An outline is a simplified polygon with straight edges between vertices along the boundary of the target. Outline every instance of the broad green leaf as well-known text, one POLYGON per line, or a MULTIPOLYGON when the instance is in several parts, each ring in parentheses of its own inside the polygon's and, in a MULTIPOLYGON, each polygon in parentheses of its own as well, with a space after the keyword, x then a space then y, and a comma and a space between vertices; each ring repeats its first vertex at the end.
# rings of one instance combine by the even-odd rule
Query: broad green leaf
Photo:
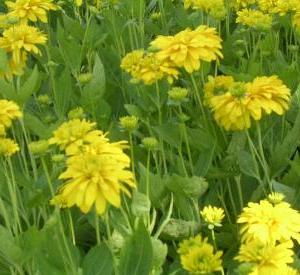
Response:
POLYGON ((40 83, 39 71, 38 70, 36 65, 31 74, 25 82, 18 92, 17 99, 16 97, 17 102, 23 105, 29 98, 31 95, 35 93, 39 89, 40 83))
POLYGON ((153 256, 152 245, 150 237, 143 223, 140 222, 137 229, 126 241, 124 246, 121 251, 121 256, 120 260, 119 271, 121 275, 149 275, 151 270, 153 256))
POLYGON ((172 146, 178 148, 181 144, 181 133, 179 128, 178 125, 172 123, 168 123, 160 126, 153 127, 153 129, 157 134, 159 136, 167 143, 172 146))
POLYGON ((253 158, 250 153, 247 152, 243 150, 238 152, 238 163, 241 170, 243 174, 259 179, 260 177, 255 167, 255 163, 253 158))
POLYGON ((88 252, 83 261, 83 275, 109 275, 113 273, 113 257, 111 252, 107 246, 107 245, 103 243, 98 246, 94 247, 88 252))

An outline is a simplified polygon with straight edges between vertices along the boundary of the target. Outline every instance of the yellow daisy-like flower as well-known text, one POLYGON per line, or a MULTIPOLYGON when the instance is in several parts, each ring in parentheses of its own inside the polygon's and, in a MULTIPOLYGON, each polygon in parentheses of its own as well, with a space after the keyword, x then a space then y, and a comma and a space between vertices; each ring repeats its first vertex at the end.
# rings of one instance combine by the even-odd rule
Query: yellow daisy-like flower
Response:
POLYGON ((15 75, 21 75, 24 73, 24 69, 26 66, 27 58, 27 54, 26 52, 22 52, 21 54, 21 58, 19 63, 17 63, 11 58, 8 62, 8 66, 5 71, 0 71, 0 77, 4 77, 8 79, 10 79, 15 75))
POLYGON ((259 7, 263 12, 272 13, 277 13, 281 15, 281 16, 284 15, 290 11, 295 11, 298 5, 299 5, 299 1, 297 0, 258 0, 259 7))
POLYGON ((90 145, 85 147, 83 152, 71 157, 67 160, 67 170, 61 174, 59 178, 67 181, 65 185, 60 188, 58 195, 54 197, 51 203, 60 205, 62 207, 71 207, 75 205, 79 207, 82 212, 86 213, 90 211, 93 205, 100 216, 105 212, 108 202, 116 207, 120 207, 121 201, 121 191, 130 196, 127 186, 135 189, 135 183, 133 175, 131 171, 127 170, 130 166, 130 158, 123 152, 126 142, 109 143, 105 138, 100 139, 95 141, 90 145))
POLYGON ((283 202, 274 205, 266 200, 262 200, 258 203, 254 203, 250 202, 243 210, 237 221, 242 225, 241 232, 243 241, 250 241, 257 240, 265 244, 270 242, 281 241, 279 242, 295 239, 300 244, 300 213, 297 211, 291 208, 290 204, 283 202))
POLYGON ((54 1, 52 0, 17 0, 14 2, 10 1, 6 1, 5 3, 8 7, 9 11, 8 15, 19 18, 21 23, 25 24, 29 21, 35 22, 39 20, 40 20, 45 23, 47 22, 47 11, 53 10, 57 10, 58 6, 52 2, 54 1))
POLYGON ((0 138, 0 155, 7 157, 11 157, 14 154, 20 150, 18 144, 14 142, 14 140, 7 138, 0 138))
POLYGON ((96 123, 87 121, 84 118, 83 120, 77 119, 73 119, 66 122, 61 125, 58 129, 53 132, 53 137, 49 139, 49 144, 54 144, 58 145, 61 150, 65 150, 67 155, 73 155, 79 153, 85 145, 92 143, 100 137, 105 139, 102 131, 98 130, 94 130, 96 123))
POLYGON ((202 61, 210 62, 223 57, 221 52, 222 46, 221 44, 222 40, 217 34, 215 29, 202 25, 194 30, 186 29, 173 36, 158 36, 151 44, 153 47, 159 50, 156 55, 159 60, 167 61, 173 64, 177 67, 183 67, 187 72, 191 73, 199 69, 202 61))
POLYGON ((261 113, 254 114, 257 107, 260 106, 263 111, 268 114, 274 112, 279 115, 283 115, 289 107, 289 102, 291 98, 291 92, 289 88, 283 84, 283 82, 276 76, 272 76, 268 77, 262 76, 264 77, 258 77, 252 82, 246 84, 247 95, 249 96, 249 109, 252 109, 254 112, 252 112, 253 118, 257 120, 261 118, 261 113))
POLYGON ((133 78, 133 82, 139 81, 143 81, 146 85, 150 85, 163 78, 163 77, 167 77, 168 81, 172 83, 174 78, 177 79, 179 74, 178 70, 173 67, 171 63, 165 60, 158 60, 156 53, 147 53, 143 50, 135 50, 125 56, 122 60, 121 64, 121 68, 125 70, 126 72, 130 73, 133 78))
POLYGON ((208 104, 210 103, 210 99, 214 96, 226 93, 229 89, 229 88, 233 86, 234 82, 234 81, 233 77, 229 76, 219 76, 215 77, 209 76, 208 78, 208 82, 205 83, 204 88, 205 103, 208 104))
POLYGON ((208 224, 210 229, 213 229, 215 226, 220 227, 221 225, 221 223, 225 216, 224 211, 222 208, 214 207, 210 205, 205 207, 204 207, 202 211, 200 211, 200 213, 204 221, 208 224))
POLYGON ((231 0, 232 4, 232 6, 234 6, 238 11, 241 8, 245 8, 256 3, 256 0, 231 0))
POLYGON ((18 64, 22 63, 22 56, 23 51, 24 51, 36 54, 40 54, 40 51, 36 45, 40 44, 41 45, 45 44, 47 40, 46 36, 36 28, 31 26, 25 25, 17 25, 19 26, 14 26, 8 29, 3 32, 3 37, 0 38, 0 48, 3 48, 7 52, 12 53, 12 58, 14 63, 18 64))
POLYGON ((196 10, 201 10, 209 14, 217 19, 222 19, 224 18, 226 14, 226 10, 224 0, 213 0, 209 1, 205 0, 185 0, 184 3, 184 7, 187 9, 191 7, 192 8, 196 10))
POLYGON ((205 88, 207 104, 211 107, 214 113, 214 117, 217 122, 227 130, 241 130, 250 128, 251 124, 251 118, 257 121, 261 119, 263 113, 270 114, 273 112, 281 116, 289 107, 289 103, 291 96, 291 92, 276 75, 269 77, 257 77, 253 82, 247 83, 242 83, 236 82, 227 87, 223 85, 220 89, 215 89, 212 79, 205 88))
POLYGON ((293 245, 291 241, 284 242, 277 245, 273 243, 265 244, 255 241, 253 242, 248 242, 241 245, 238 256, 235 258, 240 262, 245 263, 249 263, 253 265, 250 275, 278 275, 287 274, 291 268, 287 265, 293 262, 293 256, 294 254, 292 249, 293 245))
POLYGON ((272 25, 272 16, 268 14, 262 12, 258 10, 248 9, 244 9, 242 10, 237 12, 238 18, 237 16, 236 22, 253 28, 265 30, 271 29, 272 25))
POLYGON ((19 107, 15 102, 3 99, 1 100, 0 101, 0 125, 2 125, 6 128, 10 127, 12 123, 12 121, 18 118, 22 117, 22 113, 19 107))
POLYGON ((179 245, 178 253, 180 254, 180 260, 183 268, 192 274, 210 274, 214 272, 222 270, 222 259, 221 261, 222 252, 218 250, 215 254, 213 246, 208 243, 206 239, 202 239, 200 235, 195 237, 184 241, 179 245))

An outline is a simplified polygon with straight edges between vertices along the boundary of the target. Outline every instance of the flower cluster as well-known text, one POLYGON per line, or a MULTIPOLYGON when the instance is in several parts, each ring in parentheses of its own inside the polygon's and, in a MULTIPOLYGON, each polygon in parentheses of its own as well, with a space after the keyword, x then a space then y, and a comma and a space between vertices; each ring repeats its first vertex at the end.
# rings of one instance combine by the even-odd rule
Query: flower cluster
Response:
POLYGON ((274 112, 279 115, 283 115, 285 111, 289 108, 289 103, 291 96, 291 92, 290 91, 277 76, 264 77, 257 77, 251 82, 246 83, 242 82, 236 82, 230 77, 218 76, 215 78, 210 78, 204 88, 205 96, 205 100, 207 104, 213 111, 216 122, 227 130, 241 130, 250 128, 251 124, 251 118, 257 121, 262 118, 263 114, 270 114, 274 112))
POLYGON ((291 205, 283 201, 283 196, 277 193, 272 193, 267 200, 262 200, 258 203, 250 203, 243 210, 237 221, 242 226, 240 231, 242 238, 242 243, 238 254, 236 258, 239 262, 251 264, 252 268, 251 274, 298 274, 288 265, 293 263, 294 259, 293 244, 293 239, 300 243, 300 213, 292 208, 291 205))
POLYGON ((226 14, 226 9, 224 0, 213 0, 209 1, 203 0, 184 0, 184 6, 186 9, 191 8, 195 10, 200 10, 205 12, 209 14, 215 18, 220 20, 225 18, 226 14))
POLYGON ((127 169, 130 167, 130 159, 123 151, 127 146, 126 142, 122 141, 118 142, 110 142, 106 134, 99 130, 95 129, 95 123, 84 120, 74 119, 64 123, 53 133, 53 137, 49 139, 49 143, 58 145, 60 149, 64 151, 67 157, 67 169, 58 177, 67 182, 59 190, 57 195, 52 199, 51 203, 56 204, 62 207, 71 207, 75 205, 79 207, 82 212, 86 213, 90 211, 94 205, 97 213, 101 215, 105 212, 108 203, 116 207, 120 207, 121 201, 121 194, 123 191, 126 195, 130 195, 128 187, 135 188, 135 180, 132 172, 127 169))
POLYGON ((18 151, 19 151, 19 147, 18 144, 16 144, 14 140, 5 137, 7 133, 7 130, 11 127, 12 123, 12 121, 21 117, 22 117, 22 114, 18 105, 12 101, 8 101, 8 100, 3 99, 1 100, 0 101, 0 155, 2 155, 6 157, 9 157, 18 151))
POLYGON ((159 36, 150 43, 152 52, 146 52, 143 50, 136 50, 126 55, 121 62, 121 68, 130 74, 134 80, 142 81, 148 85, 152 84, 161 79, 167 77, 168 81, 172 83, 174 79, 177 79, 179 74, 178 68, 183 68, 189 73, 199 70, 202 62, 211 62, 223 57, 221 52, 222 46, 221 44, 222 40, 217 34, 215 28, 210 28, 204 25, 202 25, 194 30, 186 29, 172 36, 159 36))
POLYGON ((180 256, 180 260, 183 268, 192 274, 210 274, 214 272, 222 270, 222 262, 221 257, 223 253, 220 251, 214 252, 214 249, 212 245, 208 243, 207 239, 204 239, 199 235, 186 240, 182 241, 179 246, 178 252, 180 256))
POLYGON ((53 3, 53 0, 18 0, 14 1, 6 1, 5 3, 8 9, 7 14, 3 15, 0 25, 4 30, 0 39, 0 48, 10 55, 8 64, 8 68, 0 73, 0 75, 7 77, 12 77, 12 75, 21 75, 26 65, 28 53, 35 54, 40 54, 40 49, 36 46, 45 44, 47 40, 46 35, 41 32, 37 27, 29 25, 30 21, 34 23, 38 21, 47 22, 47 12, 51 10, 57 10, 58 6, 53 3))

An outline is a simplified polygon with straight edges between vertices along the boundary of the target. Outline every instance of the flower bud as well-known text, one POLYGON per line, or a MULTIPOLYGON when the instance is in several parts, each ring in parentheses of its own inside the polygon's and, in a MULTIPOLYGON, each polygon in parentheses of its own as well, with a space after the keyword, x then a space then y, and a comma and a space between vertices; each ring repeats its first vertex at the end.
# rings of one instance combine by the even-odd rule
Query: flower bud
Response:
POLYGON ((41 95, 37 97, 37 101, 41 104, 43 104, 47 105, 51 103, 50 97, 47 95, 41 95))
POLYGON ((47 140, 41 140, 33 142, 32 142, 28 145, 29 149, 32 152, 30 153, 37 154, 42 154, 46 152, 47 152, 48 148, 49 148, 49 144, 47 140))
POLYGON ((93 74, 91 73, 82 73, 84 74, 80 74, 78 77, 78 79, 81 84, 85 84, 90 82, 92 80, 93 76, 93 74))
POLYGON ((168 92, 169 98, 173 103, 179 103, 183 102, 187 100, 188 90, 185 88, 178 87, 174 87, 168 92))
POLYGON ((145 147, 146 148, 149 150, 153 150, 157 148, 158 144, 158 142, 156 138, 152 137, 147 137, 143 139, 142 142, 142 143, 145 147))
POLYGON ((65 160, 65 155, 63 154, 54 154, 51 159, 52 159, 52 161, 57 163, 62 162, 65 160))
POLYGON ((79 107, 78 107, 74 109, 73 108, 70 112, 69 110, 68 117, 69 119, 73 119, 82 118, 84 117, 84 112, 83 108, 79 107))
POLYGON ((137 127, 138 122, 138 118, 135 116, 125 116, 120 118, 120 124, 122 128, 130 132, 136 129, 137 127))

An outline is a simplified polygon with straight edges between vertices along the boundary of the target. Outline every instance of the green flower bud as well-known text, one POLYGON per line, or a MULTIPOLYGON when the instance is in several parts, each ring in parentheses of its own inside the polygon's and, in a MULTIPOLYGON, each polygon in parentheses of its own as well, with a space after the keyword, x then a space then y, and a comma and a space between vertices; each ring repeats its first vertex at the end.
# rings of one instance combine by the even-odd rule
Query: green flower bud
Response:
POLYGON ((153 150, 157 148, 158 144, 158 142, 156 138, 152 137, 147 137, 143 139, 142 142, 142 143, 145 147, 146 148, 149 150, 153 150))
POLYGON ((47 140, 41 140, 33 142, 32 142, 28 145, 29 149, 32 152, 30 153, 37 154, 41 154, 46 153, 49 147, 49 144, 47 140))
POLYGON ((164 263, 168 252, 168 246, 158 239, 152 238, 151 239, 152 246, 153 252, 153 266, 155 269, 159 269, 164 263))
POLYGON ((37 97, 37 99, 38 103, 48 105, 51 103, 51 100, 49 96, 47 95, 41 95, 37 97))
POLYGON ((169 104, 180 104, 182 102, 187 101, 188 90, 185 88, 178 87, 174 87, 168 92, 169 98, 169 104))
POLYGON ((54 155, 53 155, 51 159, 53 160, 51 161, 58 163, 59 162, 63 162, 65 159, 65 155, 63 154, 56 154, 54 155))
POLYGON ((120 118, 120 124, 122 128, 130 132, 136 129, 138 124, 138 118, 135 116, 125 116, 120 118))
POLYGON ((83 108, 79 107, 78 107, 74 109, 73 108, 70 112, 69 110, 68 117, 69 119, 73 119, 82 118, 84 117, 84 112, 83 108))
POLYGON ((93 78, 93 74, 91 73, 82 73, 84 74, 80 74, 78 77, 78 79, 81 84, 85 84, 89 83, 92 79, 93 78))

